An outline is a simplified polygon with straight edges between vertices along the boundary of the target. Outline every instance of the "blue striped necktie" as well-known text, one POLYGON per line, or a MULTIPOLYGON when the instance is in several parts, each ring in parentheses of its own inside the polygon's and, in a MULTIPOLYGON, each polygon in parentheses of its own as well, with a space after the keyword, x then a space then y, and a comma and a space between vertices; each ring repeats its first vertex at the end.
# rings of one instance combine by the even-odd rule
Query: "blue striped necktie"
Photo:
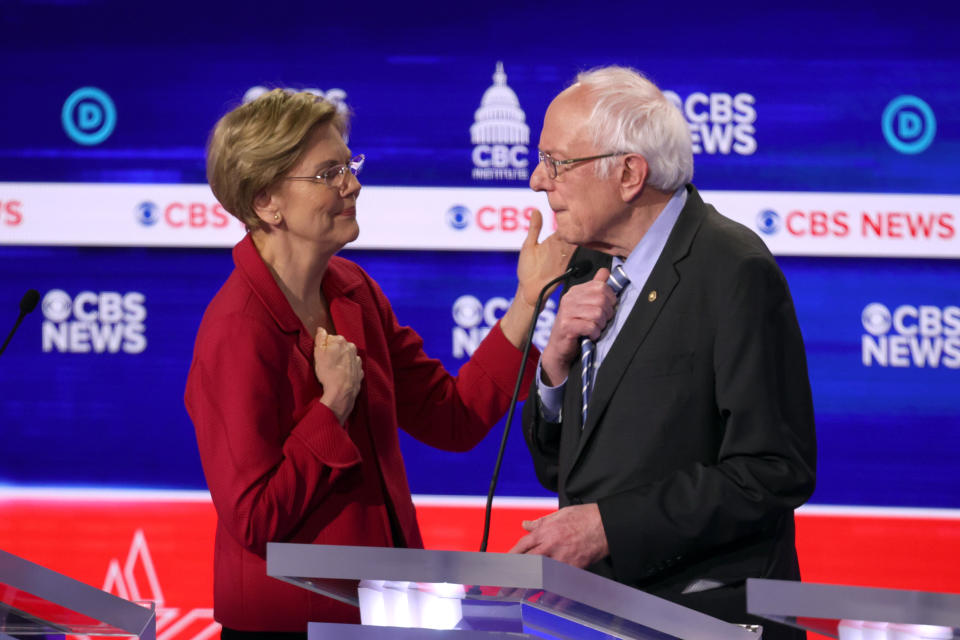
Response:
MULTIPOLYGON (((582 368, 582 412, 581 429, 586 425, 586 420, 589 402, 596 373, 595 356, 596 347, 595 342, 584 336, 581 340, 582 368)), ((620 264, 612 269, 606 283, 618 297, 631 281, 620 264)))

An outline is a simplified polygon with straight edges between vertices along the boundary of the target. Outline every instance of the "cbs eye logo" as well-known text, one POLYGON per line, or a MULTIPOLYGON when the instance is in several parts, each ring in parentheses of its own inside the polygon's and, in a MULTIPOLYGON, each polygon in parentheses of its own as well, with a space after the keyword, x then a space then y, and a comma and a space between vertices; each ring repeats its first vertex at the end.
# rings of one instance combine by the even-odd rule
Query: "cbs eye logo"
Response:
POLYGON ((759 231, 766 235, 772 235, 777 233, 781 227, 781 221, 780 216, 774 211, 769 209, 760 212, 757 216, 756 221, 756 225, 759 231))
POLYGON ((885 335, 890 329, 892 325, 892 318, 891 313, 887 307, 880 303, 869 303, 863 310, 861 316, 861 321, 864 328, 867 332, 875 336, 885 335))
POLYGON ((475 297, 471 295, 462 295, 454 302, 452 312, 453 318, 457 325, 463 328, 472 328, 478 326, 483 319, 484 309, 484 305, 475 297))
POLYGON ((446 213, 446 220, 450 227, 456 230, 462 230, 468 227, 470 222, 471 213, 470 209, 463 205, 453 205, 446 213))
POLYGON ((73 313, 73 299, 63 290, 56 289, 48 292, 44 297, 41 306, 44 317, 53 322, 62 322, 68 319, 73 313))

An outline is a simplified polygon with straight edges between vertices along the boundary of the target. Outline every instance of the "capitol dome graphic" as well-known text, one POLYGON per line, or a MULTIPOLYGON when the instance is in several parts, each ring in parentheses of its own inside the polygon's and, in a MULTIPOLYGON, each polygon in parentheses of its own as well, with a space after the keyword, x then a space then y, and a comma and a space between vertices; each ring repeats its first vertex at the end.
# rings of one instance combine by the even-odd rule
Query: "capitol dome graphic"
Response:
POLYGON ((471 140, 473 144, 484 144, 525 145, 529 143, 529 127, 525 122, 525 114, 514 91, 507 84, 507 78, 502 62, 498 62, 493 77, 493 84, 485 91, 481 100, 481 106, 475 111, 475 122, 470 128, 471 140))
POLYGON ((528 144, 530 136, 529 127, 525 122, 525 114, 514 91, 507 84, 507 78, 502 62, 497 62, 492 84, 483 94, 480 106, 475 112, 474 123, 470 128, 470 136, 474 146, 472 156, 473 162, 472 177, 476 180, 527 180, 529 176, 528 144))

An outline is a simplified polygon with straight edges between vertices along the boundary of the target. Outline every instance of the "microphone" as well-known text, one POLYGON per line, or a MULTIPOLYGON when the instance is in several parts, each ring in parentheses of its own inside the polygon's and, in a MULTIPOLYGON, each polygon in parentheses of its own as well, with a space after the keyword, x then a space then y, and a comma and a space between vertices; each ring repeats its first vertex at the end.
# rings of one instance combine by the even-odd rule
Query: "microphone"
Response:
POLYGON ((40 298, 38 291, 34 289, 30 289, 24 295, 21 300, 19 305, 20 311, 19 315, 13 327, 0 349, 0 354, 2 354, 11 340, 17 329, 26 315, 33 311, 36 307, 40 298))
POLYGON ((548 282, 541 290, 538 296, 532 321, 523 346, 521 362, 508 411, 504 430, 492 477, 486 502, 483 535, 479 552, 486 552, 488 541, 493 499, 513 417, 523 377, 524 370, 544 297, 549 289, 561 281, 571 278, 579 278, 587 274, 591 268, 591 264, 585 260, 581 260, 569 266, 564 273, 548 282))

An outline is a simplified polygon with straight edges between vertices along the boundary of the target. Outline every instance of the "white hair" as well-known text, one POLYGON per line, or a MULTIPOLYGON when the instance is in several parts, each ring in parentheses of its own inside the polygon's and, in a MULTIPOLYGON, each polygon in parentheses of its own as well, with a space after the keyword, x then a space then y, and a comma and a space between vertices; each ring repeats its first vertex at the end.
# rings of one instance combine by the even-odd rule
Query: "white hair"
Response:
MULTIPOLYGON (((657 86, 635 69, 617 66, 607 66, 579 73, 575 81, 594 98, 595 102, 586 126, 599 150, 639 153, 649 165, 647 184, 662 191, 674 191, 691 180, 693 173, 693 154, 689 126, 679 109, 664 96, 657 86)), ((600 177, 606 177, 616 162, 615 157, 598 161, 596 171, 600 177)))

